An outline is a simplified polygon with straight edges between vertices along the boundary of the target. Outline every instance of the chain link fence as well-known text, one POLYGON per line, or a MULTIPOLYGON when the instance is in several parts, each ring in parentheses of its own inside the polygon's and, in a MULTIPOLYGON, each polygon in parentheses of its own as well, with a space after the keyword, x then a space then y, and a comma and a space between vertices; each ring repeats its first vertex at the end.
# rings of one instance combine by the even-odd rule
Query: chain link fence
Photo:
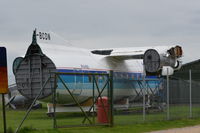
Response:
MULTIPOLYGON (((180 73, 181 77, 178 75, 169 76, 169 80, 165 77, 155 78, 157 77, 151 77, 143 79, 140 74, 137 79, 130 78, 130 76, 124 76, 119 77, 118 75, 113 77, 113 83, 114 87, 113 92, 114 99, 120 99, 114 101, 114 120, 113 118, 114 125, 125 125, 139 123, 158 121, 179 119, 196 118, 200 118, 200 81, 197 72, 191 70, 191 71, 180 73), (116 98, 116 93, 121 94, 121 98, 116 98), (123 90, 123 85, 121 84, 126 84, 127 90, 123 90), (129 95, 125 96, 124 92, 128 91, 129 95), (167 82, 169 87, 169 91, 168 91, 167 82), (119 90, 116 89, 118 86, 119 90), (122 92, 118 91, 122 90, 122 92)), ((38 110, 34 110, 30 115, 26 121, 24 127, 31 127, 39 129, 52 129, 52 118, 47 117, 46 112, 48 108, 44 107, 38 110), (37 124, 39 120, 41 124, 37 124)), ((8 123, 8 127, 15 129, 20 121, 23 117, 25 113, 25 110, 13 110, 7 108, 8 123)), ((80 116, 80 113, 66 113, 64 114, 58 114, 58 124, 68 123, 73 124, 77 124, 78 121, 81 122, 83 115, 80 116)))
MULTIPOLYGON (((181 73, 177 76, 178 75, 173 76, 169 76, 169 79, 166 77, 151 79, 146 78, 145 81, 131 81, 134 82, 140 82, 144 85, 139 90, 140 94, 133 100, 128 104, 129 108, 125 108, 120 110, 115 108, 115 112, 114 123, 117 124, 129 124, 147 122, 156 121, 169 120, 180 119, 195 118, 200 117, 200 80, 198 80, 198 75, 196 71, 189 71, 187 72, 181 73), (182 75, 182 77, 179 76, 182 75)), ((136 86, 133 90, 138 89, 136 86)), ((131 99, 131 97, 128 98, 131 99)))

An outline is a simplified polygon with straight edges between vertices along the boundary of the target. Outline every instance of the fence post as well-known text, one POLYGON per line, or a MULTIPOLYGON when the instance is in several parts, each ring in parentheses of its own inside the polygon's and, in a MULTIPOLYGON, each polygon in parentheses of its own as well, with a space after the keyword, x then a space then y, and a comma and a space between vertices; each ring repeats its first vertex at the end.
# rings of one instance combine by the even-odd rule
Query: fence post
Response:
POLYGON ((110 90, 109 89, 110 97, 109 95, 110 99, 110 126, 112 127, 114 123, 114 119, 113 114, 114 116, 113 111, 113 103, 114 105, 113 100, 113 87, 114 89, 113 84, 113 71, 111 70, 109 74, 109 79, 110 81, 109 86, 110 84, 109 88, 110 90))
POLYGON ((171 119, 170 118, 169 113, 169 69, 167 67, 167 120, 171 119))
POLYGON ((5 104, 5 100, 4 95, 6 95, 2 93, 2 105, 3 117, 3 121, 4 133, 7 133, 7 128, 6 121, 6 117, 5 104))
POLYGON ((146 83, 145 79, 146 75, 145 70, 145 65, 143 65, 143 93, 142 91, 143 97, 143 121, 145 121, 146 117, 145 103, 145 95, 146 83))
POLYGON ((192 118, 192 81, 191 68, 189 71, 189 86, 190 84, 189 89, 189 93, 190 107, 190 112, 189 117, 192 118))
POLYGON ((52 97, 53 99, 52 98, 53 102, 53 128, 57 128, 56 115, 56 96, 57 82, 57 74, 55 74, 54 77, 54 85, 52 97))
POLYGON ((92 108, 93 114, 93 124, 95 124, 95 108, 94 110, 95 106, 95 87, 94 80, 95 76, 93 74, 92 77, 92 86, 93 90, 92 88, 93 92, 93 98, 92 96, 93 104, 92 108))

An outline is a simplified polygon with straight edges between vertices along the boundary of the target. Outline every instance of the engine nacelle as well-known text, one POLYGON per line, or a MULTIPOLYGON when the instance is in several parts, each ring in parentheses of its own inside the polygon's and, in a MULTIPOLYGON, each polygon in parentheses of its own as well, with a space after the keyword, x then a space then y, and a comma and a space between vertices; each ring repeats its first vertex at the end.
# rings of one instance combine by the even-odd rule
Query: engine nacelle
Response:
POLYGON ((162 70, 163 66, 169 66, 173 68, 175 70, 179 70, 181 67, 181 62, 177 59, 180 58, 182 55, 182 50, 180 46, 175 46, 177 47, 173 47, 165 52, 159 53, 157 50, 153 49, 148 49, 144 54, 143 62, 145 71, 146 71, 147 75, 160 75, 162 70))
POLYGON ((177 59, 175 66, 174 65, 174 70, 179 70, 182 66, 182 62, 178 60, 177 59))

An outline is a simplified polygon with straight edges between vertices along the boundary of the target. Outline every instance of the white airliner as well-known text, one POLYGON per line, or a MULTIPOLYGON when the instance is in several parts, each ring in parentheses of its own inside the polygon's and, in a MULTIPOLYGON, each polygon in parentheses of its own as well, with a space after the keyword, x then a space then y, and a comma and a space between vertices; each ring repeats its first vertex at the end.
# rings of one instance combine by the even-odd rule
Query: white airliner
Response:
MULTIPOLYGON (((86 73, 107 73, 111 70, 115 71, 114 72, 114 77, 122 77, 129 80, 130 82, 125 81, 121 82, 114 82, 114 101, 122 98, 136 95, 136 92, 132 89, 138 89, 137 81, 142 79, 144 72, 152 78, 157 78, 154 76, 160 76, 164 71, 163 67, 168 66, 174 70, 180 69, 181 65, 181 58, 183 53, 181 47, 177 45, 168 46, 142 47, 116 48, 105 49, 91 50, 69 46, 61 45, 42 44, 37 44, 37 35, 35 30, 33 34, 33 38, 32 42, 27 51, 25 56, 16 58, 13 64, 13 69, 15 76, 17 87, 20 93, 27 98, 32 99, 39 93, 39 91, 53 72, 63 72, 86 73)), ((69 88, 80 102, 83 102, 92 96, 92 82, 90 76, 76 75, 69 75, 67 76, 62 76, 63 80, 69 85, 69 88)), ((59 80, 57 82, 58 85, 57 90, 57 102, 63 104, 71 104, 75 103, 69 98, 69 92, 68 94, 59 80)), ((45 87, 40 99, 52 101, 48 98, 52 93, 52 86, 54 86, 55 77, 51 77, 49 83, 45 87)), ((99 77, 100 85, 103 86, 104 81, 104 77, 99 77)), ((152 87, 154 86, 152 83, 152 87)))

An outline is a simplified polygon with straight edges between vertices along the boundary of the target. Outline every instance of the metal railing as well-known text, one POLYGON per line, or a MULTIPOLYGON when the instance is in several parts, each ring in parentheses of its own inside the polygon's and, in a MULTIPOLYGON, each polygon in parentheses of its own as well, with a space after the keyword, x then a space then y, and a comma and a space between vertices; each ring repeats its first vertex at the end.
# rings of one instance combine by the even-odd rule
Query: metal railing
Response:
POLYGON ((65 127, 85 126, 91 126, 104 125, 113 126, 113 73, 111 70, 110 73, 74 73, 56 72, 55 75, 55 82, 56 80, 55 87, 56 89, 54 89, 53 94, 52 101, 54 110, 53 114, 53 126, 54 128, 65 127), (84 115, 84 117, 82 121, 82 124, 76 125, 65 125, 59 126, 57 125, 56 112, 56 94, 57 84, 56 86, 58 80, 59 80, 74 102, 79 108, 84 115), (91 92, 92 90, 92 95, 90 96, 93 100, 93 102, 90 106, 89 110, 85 111, 84 110, 79 102, 73 94, 68 86, 68 84, 66 80, 65 82, 61 76, 70 75, 76 75, 82 76, 80 75, 88 76, 92 76, 92 84, 91 82, 92 87, 91 92), (107 94, 109 105, 109 111, 107 115, 107 119, 109 120, 109 123, 101 124, 95 122, 95 116, 96 118, 94 111, 95 113, 94 107, 99 97, 101 102, 101 103, 103 106, 104 112, 107 113, 105 109, 104 102, 103 104, 102 98, 102 94, 105 90, 106 86, 107 88, 107 94), (98 84, 98 82, 96 78, 98 76, 104 76, 108 79, 105 82, 105 83, 101 89, 100 88, 98 84), (89 117, 88 114, 91 113, 91 110, 93 114, 92 117, 92 121, 89 117), (89 122, 89 125, 85 124, 86 120, 89 122), (97 95, 95 95, 95 88, 97 91, 97 95))

